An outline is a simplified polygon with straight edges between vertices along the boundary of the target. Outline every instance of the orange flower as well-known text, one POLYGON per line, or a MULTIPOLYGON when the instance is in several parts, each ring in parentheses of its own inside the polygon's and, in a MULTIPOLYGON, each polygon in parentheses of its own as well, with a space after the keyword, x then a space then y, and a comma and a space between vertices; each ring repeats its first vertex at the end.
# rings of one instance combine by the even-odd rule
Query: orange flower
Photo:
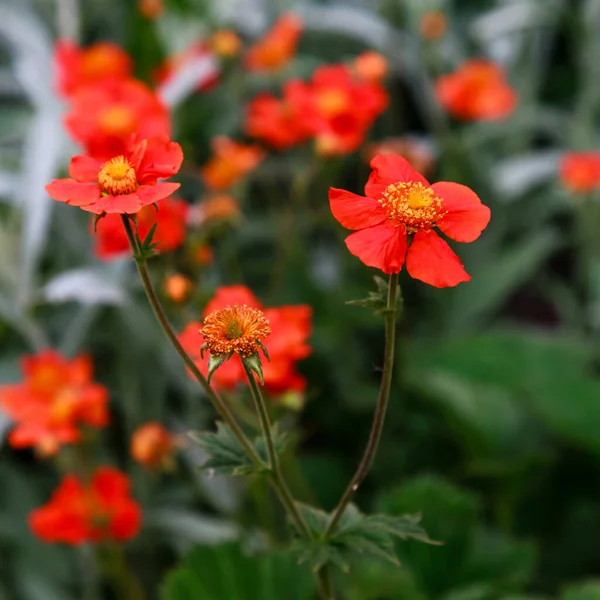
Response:
POLYGON ((210 40, 210 46, 215 53, 223 57, 232 58, 238 55, 242 47, 242 43, 238 35, 233 30, 220 30, 213 34, 210 40))
POLYGON ((378 84, 355 79, 347 65, 334 65, 319 68, 314 72, 312 81, 305 86, 311 98, 311 104, 303 108, 316 141, 318 152, 325 155, 344 154, 352 152, 358 148, 375 119, 387 106, 388 97, 384 89, 378 84))
POLYGON ((434 164, 434 157, 427 145, 414 139, 406 137, 400 137, 396 138, 388 138, 384 140, 372 143, 367 145, 362 153, 363 160, 368 163, 378 154, 396 154, 408 160, 412 167, 419 172, 425 174, 433 170, 434 164))
POLYGON ((147 468, 153 469, 163 466, 168 466, 175 447, 175 438, 163 425, 157 422, 149 422, 135 430, 132 437, 131 446, 131 454, 134 459, 147 468))
POLYGON ((140 138, 147 138, 162 134, 166 135, 170 134, 170 119, 168 110, 156 94, 139 81, 132 79, 112 80, 105 83, 84 87, 73 96, 71 109, 65 118, 65 125, 73 139, 84 146, 87 154, 100 160, 105 160, 124 153, 134 133, 140 138))
POLYGON ((104 42, 97 43, 85 48, 78 47, 76 43, 67 39, 61 39, 56 42, 54 50, 54 62, 57 73, 57 88, 60 95, 65 98, 69 99, 81 88, 94 84, 103 84, 110 80, 119 80, 128 78, 132 71, 132 62, 128 54, 115 44, 104 42))
POLYGON ((270 93, 263 93, 254 98, 246 110, 245 130, 248 135, 264 141, 280 151, 289 148, 305 141, 311 137, 313 133, 310 124, 305 117, 312 98, 304 83, 294 80, 286 83, 283 88, 283 98, 280 100, 270 93))
POLYGON ((109 420, 107 408, 108 392, 103 386, 92 382, 92 365, 89 357, 81 356, 69 361, 54 350, 44 350, 37 355, 27 356, 22 359, 21 366, 25 379, 20 383, 0 386, 0 406, 16 424, 8 439, 10 445, 16 448, 34 447, 43 455, 55 454, 61 444, 76 443, 80 438, 79 426, 83 424, 98 428, 106 426, 109 420))
POLYGON ((193 258, 199 265, 204 266, 208 266, 213 262, 214 258, 214 253, 211 247, 205 244, 202 244, 196 248, 193 254, 193 258))
POLYGON ((126 475, 116 469, 108 467, 102 467, 97 470, 89 484, 84 484, 75 475, 66 475, 47 504, 31 512, 29 518, 29 524, 32 532, 44 542, 76 545, 86 542, 100 542, 106 540, 124 542, 136 536, 140 528, 141 520, 141 507, 130 496, 130 484, 126 475))
POLYGON ((436 93, 439 102, 450 114, 462 120, 492 120, 508 117, 514 110, 517 103, 517 95, 515 91, 506 81, 503 71, 500 66, 490 61, 479 59, 473 59, 465 62, 456 72, 438 78, 436 85, 436 93))
POLYGON ((89 156, 80 155, 72 158, 69 167, 70 178, 52 180, 45 188, 51 198, 96 214, 110 213, 127 214, 137 213, 144 207, 168 197, 179 188, 180 184, 168 182, 159 182, 158 178, 167 178, 177 173, 181 165, 183 158, 181 147, 164 136, 157 137, 132 143, 124 155, 116 156, 105 162, 99 161, 89 156))
POLYGON ((353 72, 357 78, 374 83, 380 83, 385 77, 389 68, 387 60, 380 53, 373 51, 367 51, 357 56, 353 63, 353 72))
POLYGON ((289 62, 295 53, 303 27, 300 17, 292 13, 287 13, 279 18, 270 31, 265 34, 263 38, 254 44, 246 53, 245 62, 247 68, 253 71, 270 71, 282 68, 289 62))
POLYGON ((201 174, 205 184, 209 188, 218 190, 231 188, 243 177, 257 167, 264 157, 264 153, 258 146, 241 144, 223 136, 219 136, 213 140, 212 145, 214 156, 201 168, 201 174))
POLYGON ((440 11, 427 11, 422 17, 419 24, 419 29, 422 37, 432 40, 441 38, 447 30, 447 20, 445 15, 440 11))
POLYGON ((191 291, 193 286, 189 278, 181 274, 175 274, 166 278, 163 284, 163 287, 166 295, 173 301, 178 303, 183 301, 187 298, 191 291))
MULTIPOLYGON (((161 85, 168 84, 177 72, 192 62, 203 60, 207 60, 214 56, 213 52, 207 43, 203 41, 199 41, 194 43, 184 51, 169 57, 154 73, 154 79, 157 85, 161 85)), ((205 91, 213 88, 219 82, 219 73, 216 64, 210 67, 206 73, 199 77, 197 88, 198 91, 205 91)))
POLYGON ((560 161, 559 168, 560 178, 565 188, 574 193, 581 194, 592 192, 600 187, 600 152, 596 151, 588 151, 586 152, 569 152, 564 154, 560 161))
POLYGON ((164 4, 163 0, 138 0, 138 7, 141 14, 145 17, 149 19, 155 19, 159 17, 163 14, 164 10, 164 4))
MULTIPOLYGON (((205 307, 204 317, 225 307, 235 305, 245 305, 261 311, 270 324, 271 332, 264 342, 271 361, 263 361, 264 384, 270 394, 279 395, 289 391, 303 391, 306 382, 296 371, 296 363, 310 354, 311 349, 306 340, 310 334, 312 309, 306 305, 263 308, 249 288, 239 285, 220 287, 213 298, 205 307)), ((234 356, 215 371, 212 381, 218 389, 231 390, 246 380, 242 364, 238 357, 234 356)), ((200 357, 200 348, 205 340, 199 333, 202 323, 191 322, 179 336, 179 341, 194 360, 203 373, 207 373, 208 356, 200 357)))
MULTIPOLYGON (((188 211, 188 205, 184 201, 174 198, 167 197, 161 203, 159 207, 149 205, 144 207, 136 214, 138 232, 141 239, 145 239, 153 225, 157 225, 153 238, 153 242, 158 244, 156 250, 162 253, 176 250, 184 241, 186 234, 186 222, 188 211)), ((118 258, 130 253, 130 248, 123 224, 119 214, 108 214, 95 223, 95 239, 94 252, 100 259, 107 260, 118 258)), ((94 218, 92 225, 93 230, 96 219, 94 218)))
POLYGON ((365 187, 366 198, 344 190, 329 188, 330 207, 334 217, 345 227, 356 231, 345 239, 349 251, 368 266, 380 269, 387 274, 400 272, 406 258, 407 271, 412 277, 438 288, 455 286, 470 279, 459 259, 446 242, 434 231, 435 227, 457 242, 471 242, 477 239, 490 220, 490 211, 470 188, 457 183, 441 182, 430 185, 426 179, 412 168, 407 160, 397 155, 377 155, 370 163, 373 171, 365 187))

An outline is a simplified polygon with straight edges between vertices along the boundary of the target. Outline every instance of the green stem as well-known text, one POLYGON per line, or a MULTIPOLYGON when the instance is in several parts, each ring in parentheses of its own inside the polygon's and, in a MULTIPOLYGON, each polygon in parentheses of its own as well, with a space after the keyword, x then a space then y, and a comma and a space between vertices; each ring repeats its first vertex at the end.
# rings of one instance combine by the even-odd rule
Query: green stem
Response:
POLYGON ((250 441, 238 424, 233 414, 226 403, 212 388, 193 360, 182 347, 165 314, 151 282, 147 267, 147 260, 143 257, 138 240, 132 229, 128 216, 122 214, 122 220, 144 289, 157 320, 172 345, 199 383, 220 416, 234 434, 246 453, 255 464, 262 468, 263 462, 250 441))
POLYGON ((255 379, 253 372, 244 364, 244 367, 255 406, 259 417, 261 428, 266 444, 269 463, 269 472, 272 484, 285 508, 298 531, 309 540, 312 535, 304 519, 298 509, 294 499, 284 479, 275 445, 272 429, 265 400, 261 390, 255 379))
POLYGON ((387 305, 385 316, 386 342, 384 364, 379 394, 369 439, 362 458, 354 475, 333 513, 323 536, 325 540, 333 533, 351 499, 371 468, 380 440, 385 419, 391 385, 394 360, 396 320, 396 302, 398 278, 398 274, 391 274, 389 278, 387 305))

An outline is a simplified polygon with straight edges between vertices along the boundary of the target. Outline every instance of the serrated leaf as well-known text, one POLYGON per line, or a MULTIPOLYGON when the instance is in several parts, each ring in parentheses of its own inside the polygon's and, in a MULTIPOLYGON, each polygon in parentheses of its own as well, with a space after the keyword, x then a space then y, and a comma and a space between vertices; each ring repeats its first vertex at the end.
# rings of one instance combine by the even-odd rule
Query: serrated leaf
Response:
MULTIPOLYGON (((209 459, 200 467, 200 471, 209 472, 216 475, 231 475, 235 476, 256 473, 263 473, 268 471, 268 457, 265 439, 261 437, 256 438, 253 443, 255 449, 265 464, 261 467, 254 464, 247 455, 230 428, 222 422, 217 422, 217 432, 190 432, 190 437, 200 445, 205 452, 209 455, 209 459)), ((285 434, 279 434, 276 424, 273 430, 276 451, 280 454, 284 451, 287 440, 285 434)))
POLYGON ((413 539, 432 544, 436 544, 419 525, 420 515, 406 515, 399 517, 380 515, 367 516, 361 513, 355 505, 350 504, 346 509, 336 529, 326 542, 322 538, 330 519, 330 515, 319 509, 298 503, 298 507, 307 525, 313 534, 314 541, 299 540, 294 544, 300 562, 308 562, 315 571, 328 563, 336 565, 346 572, 349 568, 349 564, 353 555, 367 555, 382 558, 396 565, 401 565, 395 553, 394 539, 399 538, 403 540, 413 539))
MULTIPOLYGON (((387 301, 389 284, 386 280, 377 276, 373 277, 377 288, 377 292, 370 291, 367 298, 347 301, 346 304, 353 305, 362 306, 366 308, 372 309, 375 314, 383 314, 387 309, 387 301)), ((398 315, 402 308, 402 296, 398 287, 396 295, 396 309, 398 315)))

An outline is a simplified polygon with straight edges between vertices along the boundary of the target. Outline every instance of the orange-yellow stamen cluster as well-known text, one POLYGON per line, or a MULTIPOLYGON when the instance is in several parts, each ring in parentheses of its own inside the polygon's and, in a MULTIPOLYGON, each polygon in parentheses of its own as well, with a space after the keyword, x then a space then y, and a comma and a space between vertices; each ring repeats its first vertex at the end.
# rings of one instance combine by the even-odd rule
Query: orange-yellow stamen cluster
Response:
POLYGON ((426 186, 419 182, 400 182, 389 185, 385 190, 383 196, 379 201, 388 214, 390 219, 406 226, 408 232, 412 233, 421 229, 430 229, 445 214, 442 201, 431 188, 426 186))
POLYGON ((272 332, 269 323, 260 310, 243 305, 233 305, 214 311, 205 318, 203 326, 200 332, 204 338, 206 346, 212 355, 228 354, 234 352, 246 357, 256 353, 261 346, 261 341, 272 332))
POLYGON ((120 195, 132 193, 137 189, 137 182, 135 170, 130 162, 123 156, 119 156, 106 161, 98 175, 98 184, 103 192, 110 195, 120 195))

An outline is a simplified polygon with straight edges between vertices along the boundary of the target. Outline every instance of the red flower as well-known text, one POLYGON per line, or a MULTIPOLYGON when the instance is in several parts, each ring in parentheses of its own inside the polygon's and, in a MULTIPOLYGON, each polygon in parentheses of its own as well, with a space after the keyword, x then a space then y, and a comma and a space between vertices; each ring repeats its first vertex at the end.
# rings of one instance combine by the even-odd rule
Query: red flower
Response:
POLYGON ((167 107, 162 102, 157 95, 142 83, 134 79, 109 80, 101 84, 87 86, 79 91, 73 96, 71 109, 65 118, 65 125, 73 139, 83 145, 87 154, 99 160, 107 160, 112 157, 125 153, 133 134, 137 135, 139 139, 170 134, 170 119, 167 107))
POLYGON ((34 534, 45 542, 52 543, 60 542, 72 545, 76 545, 86 542, 97 542, 108 540, 122 542, 132 539, 139 532, 141 521, 141 507, 130 496, 130 484, 127 476, 116 469, 108 467, 102 467, 97 470, 89 484, 85 484, 73 475, 66 475, 47 504, 31 512, 29 518, 29 525, 34 534))
POLYGON ((128 54, 117 45, 106 42, 101 42, 85 48, 78 47, 76 43, 67 39, 57 40, 54 51, 54 61, 57 74, 57 89, 61 96, 69 98, 81 88, 94 84, 104 84, 110 80, 118 80, 128 78, 132 71, 132 62, 128 54))
POLYGON ((355 76, 360 79, 377 83, 383 80, 387 74, 389 67, 388 62, 383 55, 374 51, 365 51, 354 59, 352 67, 355 76))
POLYGON ((149 422, 134 431, 131 442, 131 456, 138 462, 148 468, 153 469, 163 466, 167 466, 172 456, 175 446, 175 438, 163 425, 157 422, 149 422))
POLYGON ((108 213, 133 214, 145 207, 169 196, 180 187, 180 183, 158 182, 158 178, 167 178, 177 173, 183 160, 183 154, 179 144, 169 141, 168 136, 158 136, 153 138, 131 143, 125 154, 113 157, 105 162, 83 155, 72 157, 69 167, 69 173, 72 178, 54 180, 45 187, 46 191, 55 200, 79 207, 86 211, 98 214, 108 213))
POLYGON ((576 193, 582 194, 591 192, 600 187, 600 152, 596 151, 590 151, 586 152, 569 152, 564 154, 560 162, 559 169, 560 177, 563 184, 569 191, 576 193))
MULTIPOLYGON (((295 370, 296 363, 310 354, 311 349, 306 340, 310 334, 312 309, 306 305, 264 308, 251 291, 245 286, 236 285, 219 288, 214 296, 204 309, 204 317, 227 306, 242 305, 261 310, 270 324, 271 332, 263 341, 271 360, 262 362, 265 386, 270 393, 276 395, 292 390, 301 391, 305 388, 305 381, 295 370)), ((238 356, 233 356, 230 360, 222 364, 214 373, 211 381, 217 388, 229 390, 234 388, 245 381, 245 372, 238 356)), ((208 370, 208 356, 200 357, 200 348, 205 342, 199 333, 202 323, 194 322, 188 325, 178 338, 180 342, 205 375, 208 370)))
MULTIPOLYGON (((157 224, 153 238, 153 242, 158 244, 157 251, 162 252, 167 252, 175 250, 183 243, 186 235, 186 223, 188 211, 188 204, 181 200, 173 198, 165 198, 158 209, 154 206, 146 206, 136 213, 137 225, 140 238, 145 239, 153 225, 157 224)), ((120 257, 130 252, 130 247, 121 218, 118 214, 110 214, 96 222, 94 253, 103 260, 109 260, 120 257)))
POLYGON ((454 241, 471 242, 477 239, 490 220, 490 211, 470 188, 457 183, 441 182, 430 185, 424 177, 413 169, 408 161, 400 156, 388 154, 376 156, 370 163, 373 170, 365 187, 366 198, 341 189, 330 188, 329 197, 331 210, 334 216, 344 227, 356 231, 346 239, 347 248, 366 265, 380 269, 387 274, 400 272, 405 260, 409 275, 435 287, 451 287, 471 279, 448 244, 434 231, 435 226, 454 241))
POLYGON ((368 130, 387 105, 388 98, 384 89, 377 83, 355 79, 349 67, 342 65, 320 67, 314 73, 311 83, 306 84, 305 95, 310 98, 310 102, 302 108, 305 113, 316 141, 318 153, 329 155, 351 153, 360 146, 368 130))
POLYGON ((266 33, 263 38, 253 45, 247 52, 245 58, 245 64, 250 71, 266 71, 279 69, 287 64, 295 54, 299 39, 303 29, 302 20, 296 14, 289 13, 280 17, 271 30, 266 33))
POLYGON ((518 100, 516 92, 506 81, 502 68, 493 62, 481 59, 474 59, 465 62, 456 72, 438 78, 436 85, 436 92, 438 100, 444 109, 457 118, 464 120, 492 120, 508 117, 514 110, 518 100))
POLYGON ((245 130, 248 135, 265 141, 278 150, 283 150, 303 142, 310 138, 312 134, 311 128, 305 117, 305 108, 310 99, 307 93, 305 84, 298 81, 289 81, 283 87, 283 98, 280 100, 270 93, 263 93, 256 97, 247 108, 246 115, 245 130))
POLYGON ((241 144, 223 136, 219 136, 212 140, 212 148, 215 155, 201 168, 201 175, 206 186, 211 189, 218 190, 227 189, 233 186, 243 177, 257 167, 264 157, 264 153, 258 146, 241 144))
POLYGON ((23 357, 21 367, 26 380, 20 383, 0 386, 0 406, 16 424, 8 438, 10 445, 16 448, 34 447, 43 455, 55 454, 61 444, 77 442, 80 438, 79 425, 84 424, 95 427, 105 427, 108 423, 108 414, 107 410, 108 392, 103 386, 92 382, 92 363, 88 357, 82 356, 69 360, 62 357, 57 351, 46 350, 36 355, 23 357))

